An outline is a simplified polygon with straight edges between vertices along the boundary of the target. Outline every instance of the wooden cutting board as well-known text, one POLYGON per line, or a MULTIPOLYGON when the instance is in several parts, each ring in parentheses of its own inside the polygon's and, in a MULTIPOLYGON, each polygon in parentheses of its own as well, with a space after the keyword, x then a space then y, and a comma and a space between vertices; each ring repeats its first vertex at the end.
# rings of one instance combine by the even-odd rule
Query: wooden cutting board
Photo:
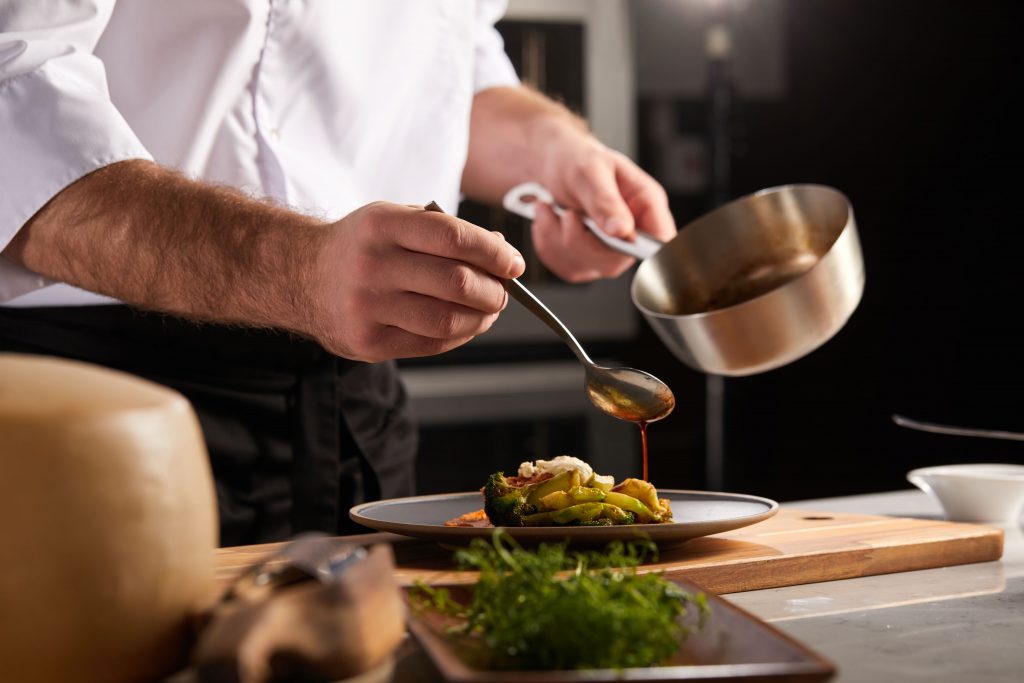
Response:
MULTIPOLYGON (((644 570, 663 570, 667 575, 683 577, 719 594, 996 560, 1003 555, 1003 530, 980 525, 921 519, 820 512, 783 508, 775 517, 747 528, 695 540, 663 553, 658 562, 645 565, 644 570)), ((362 543, 391 542, 395 551, 399 582, 406 586, 420 579, 430 583, 473 582, 474 573, 454 571, 451 562, 451 552, 432 543, 383 533, 347 537, 362 543)), ((281 544, 270 544, 219 549, 216 554, 217 578, 224 586, 248 566, 272 554, 281 544)))

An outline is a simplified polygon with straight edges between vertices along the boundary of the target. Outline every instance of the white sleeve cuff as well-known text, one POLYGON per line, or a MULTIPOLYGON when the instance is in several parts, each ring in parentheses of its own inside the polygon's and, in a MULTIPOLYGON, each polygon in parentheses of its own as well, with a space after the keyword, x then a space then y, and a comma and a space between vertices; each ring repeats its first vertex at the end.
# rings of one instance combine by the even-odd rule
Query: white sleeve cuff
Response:
MULTIPOLYGON (((0 250, 6 246, 22 226, 55 195, 78 179, 97 169, 115 162, 134 158, 152 158, 109 99, 102 63, 92 55, 71 51, 30 72, 22 73, 0 81, 0 122, 4 151, 0 158, 0 250)), ((50 284, 45 278, 0 258, 0 303, 50 284)))

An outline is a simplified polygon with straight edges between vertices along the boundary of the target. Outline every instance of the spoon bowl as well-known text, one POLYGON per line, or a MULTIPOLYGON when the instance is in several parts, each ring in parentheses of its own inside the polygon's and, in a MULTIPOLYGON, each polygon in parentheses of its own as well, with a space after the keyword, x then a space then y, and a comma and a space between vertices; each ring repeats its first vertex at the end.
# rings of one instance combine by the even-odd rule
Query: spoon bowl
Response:
POLYGON ((570 331, 550 310, 517 279, 511 279, 504 282, 509 294, 544 322, 562 338, 586 369, 585 381, 588 397, 595 406, 610 416, 642 425, 662 419, 672 412, 675 406, 675 398, 668 386, 650 373, 627 367, 613 368, 604 367, 594 363, 570 331))
POLYGON ((586 387, 588 396, 593 404, 605 413, 622 420, 638 423, 648 423, 660 420, 670 414, 675 406, 675 397, 663 382, 652 375, 643 371, 631 368, 609 368, 592 364, 586 366, 586 387))

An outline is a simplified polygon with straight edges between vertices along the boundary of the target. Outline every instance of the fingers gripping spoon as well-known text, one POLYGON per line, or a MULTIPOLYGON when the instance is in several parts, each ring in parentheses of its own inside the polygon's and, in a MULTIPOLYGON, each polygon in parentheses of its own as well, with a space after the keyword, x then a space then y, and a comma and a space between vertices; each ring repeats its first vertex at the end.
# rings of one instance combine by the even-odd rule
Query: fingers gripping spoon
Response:
MULTIPOLYGON (((631 368, 609 368, 598 365, 591 359, 578 341, 563 323, 526 287, 516 279, 508 279, 503 282, 509 294, 557 333, 570 348, 585 368, 585 384, 588 397, 594 405, 604 412, 616 418, 644 425, 662 419, 671 413, 675 405, 674 395, 666 384, 649 373, 631 368)), ((426 210, 444 212, 436 203, 432 202, 426 206, 426 210)))

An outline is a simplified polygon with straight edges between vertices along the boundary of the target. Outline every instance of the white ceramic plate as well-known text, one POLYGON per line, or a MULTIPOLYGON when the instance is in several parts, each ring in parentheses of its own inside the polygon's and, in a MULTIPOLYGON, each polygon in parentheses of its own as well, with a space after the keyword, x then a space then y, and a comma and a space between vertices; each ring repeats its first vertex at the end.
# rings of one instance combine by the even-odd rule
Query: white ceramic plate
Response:
MULTIPOLYGON (((514 539, 527 543, 570 541, 578 545, 599 545, 615 540, 626 540, 646 536, 662 547, 677 545, 693 538, 714 534, 750 525, 773 516, 778 511, 778 503, 769 499, 743 494, 659 489, 659 497, 669 499, 675 523, 604 526, 505 528, 514 539)), ((464 545, 474 538, 489 538, 493 528, 446 527, 443 522, 484 507, 479 491, 392 499, 361 504, 350 509, 350 516, 354 521, 373 529, 455 545, 464 545)))

